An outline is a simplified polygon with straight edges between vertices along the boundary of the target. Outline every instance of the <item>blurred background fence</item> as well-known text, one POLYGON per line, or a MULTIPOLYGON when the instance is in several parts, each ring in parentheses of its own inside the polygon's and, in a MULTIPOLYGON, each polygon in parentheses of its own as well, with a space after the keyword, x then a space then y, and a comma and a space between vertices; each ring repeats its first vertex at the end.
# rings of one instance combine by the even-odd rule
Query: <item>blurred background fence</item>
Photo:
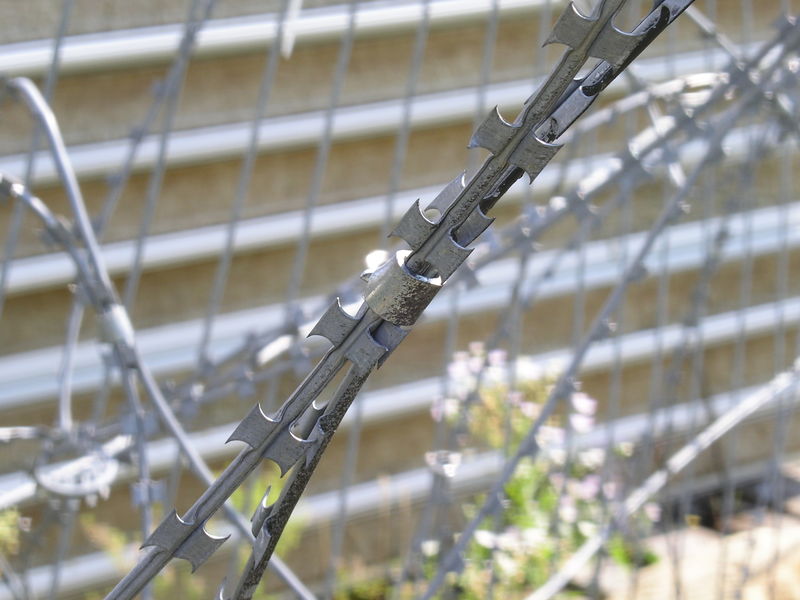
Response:
MULTIPOLYGON (((493 211, 495 222, 404 343, 368 381, 326 453, 278 551, 284 561, 263 585, 272 594, 347 598, 587 596, 621 598, 800 598, 800 448, 795 414, 800 343, 800 205, 795 198, 800 33, 789 0, 697 0, 604 94, 561 140, 567 144, 532 186, 518 181, 493 211), (554 413, 544 420, 542 408, 556 383, 571 386, 554 413), (540 451, 534 458, 524 451, 532 434, 540 451)), ((217 474, 240 448, 224 442, 257 400, 266 412, 279 406, 325 349, 305 335, 335 295, 347 306, 361 298, 360 272, 393 244, 386 236, 414 199, 431 199, 457 173, 478 168, 483 150, 465 148, 475 127, 495 104, 510 119, 556 63, 560 49, 543 45, 565 4, 556 0, 279 1, 221 0, 107 2, 32 0, 0 3, 0 72, 7 76, 0 113, 0 174, 19 178, 47 207, 38 214, 10 197, 0 207, 0 416, 0 599, 100 597, 129 569, 146 534, 174 505, 181 514, 207 486, 180 441, 217 474), (74 186, 65 183, 45 134, 27 109, 20 77, 32 78, 58 121, 106 271, 131 316, 141 354, 179 428, 163 427, 148 397, 154 390, 125 379, 101 332, 93 316, 91 292, 59 242, 59 225, 82 236, 74 186), (41 231, 47 211, 78 222, 53 221, 41 231)), ((157 597, 208 598, 246 556, 246 540, 221 519, 208 529, 234 535, 197 574, 177 560, 147 593, 157 597)), ((238 509, 250 515, 277 471, 267 463, 233 498, 238 509)), ((629 0, 617 22, 629 30, 653 7, 651 2, 629 0)))

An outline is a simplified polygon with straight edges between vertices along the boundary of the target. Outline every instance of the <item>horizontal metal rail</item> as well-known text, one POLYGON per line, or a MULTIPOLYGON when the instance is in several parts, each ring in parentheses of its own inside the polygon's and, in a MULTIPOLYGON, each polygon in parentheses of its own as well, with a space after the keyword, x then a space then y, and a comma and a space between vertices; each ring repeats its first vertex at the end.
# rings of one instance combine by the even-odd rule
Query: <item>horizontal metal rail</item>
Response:
MULTIPOLYGON (((734 340, 742 335, 748 337, 773 331, 776 326, 791 327, 800 323, 800 298, 791 298, 784 301, 755 306, 739 311, 734 311, 708 316, 699 322, 698 329, 705 348, 712 348, 734 340)), ((645 362, 652 359, 658 351, 665 356, 688 343, 682 325, 674 324, 655 330, 642 330, 596 343, 587 354, 582 373, 587 374, 601 372, 613 366, 618 359, 627 365, 645 362)), ((410 383, 364 393, 363 420, 368 424, 420 413, 430 408, 433 400, 441 394, 441 378, 431 377, 410 383)), ((225 443, 238 421, 190 434, 192 444, 206 461, 227 458, 237 452, 237 445, 225 443)), ((36 488, 31 476, 22 472, 0 476, 0 509, 31 500, 34 496, 36 488)), ((531 369, 540 370, 545 367, 556 371, 568 362, 572 354, 570 347, 529 356, 518 363, 519 377, 526 378, 531 369)), ((174 442, 168 439, 148 443, 148 453, 152 452, 151 468, 166 467, 174 462, 168 449, 174 442)), ((342 425, 347 426, 351 419, 348 415, 342 425)), ((619 274, 609 273, 613 280, 619 274)))
MULTIPOLYGON (((598 424, 591 432, 575 435, 572 441, 573 448, 577 451, 605 446, 611 430, 617 443, 628 442, 635 443, 650 435, 679 438, 696 430, 733 408, 740 399, 755 394, 760 388, 756 386, 729 393, 721 393, 703 401, 683 404, 660 410, 654 415, 642 413, 618 419, 608 424, 598 424)), ((431 487, 432 477, 429 468, 418 468, 377 480, 352 485, 348 488, 347 517, 353 519, 373 515, 389 506, 404 505, 426 499, 431 487)), ((99 552, 76 557, 66 561, 61 590, 74 593, 107 583, 120 575, 118 558, 99 552)), ((502 466, 503 458, 499 452, 491 451, 465 457, 451 482, 454 492, 461 494, 479 491, 492 482, 502 466)), ((340 509, 340 491, 333 490, 306 497, 298 506, 295 517, 307 527, 323 526, 338 518, 340 509)), ((178 454, 173 440, 163 440, 149 444, 148 453, 155 470, 167 469, 178 454)), ((50 572, 48 567, 39 567, 28 572, 32 598, 45 597, 49 590, 50 572)), ((730 476, 737 480, 747 480, 764 472, 760 462, 739 467, 730 476)), ((775 412, 770 401, 749 417, 747 423, 770 418, 775 412)), ((692 489, 719 483, 718 475, 711 478, 696 478, 692 489)), ((138 548, 132 544, 123 550, 124 558, 134 560, 138 548)), ((9 590, 0 587, 0 600, 12 600, 9 590)), ((219 442, 212 438, 204 438, 198 442, 219 442)), ((233 546, 227 545, 222 548, 223 553, 233 546)), ((0 490, 5 480, 0 479, 0 490)), ((233 538, 237 532, 230 531, 233 538)))
MULTIPOLYGON (((477 100, 483 99, 486 111, 496 105, 511 111, 542 81, 537 79, 515 81, 420 95, 412 100, 409 126, 413 128, 433 127, 474 120, 477 100)), ((183 166, 238 157, 248 148, 251 125, 250 121, 177 131, 171 135, 166 160, 171 166, 183 166)), ((402 98, 339 108, 335 111, 332 135, 335 142, 384 135, 393 135, 403 124, 405 107, 402 98)), ((326 111, 312 111, 294 115, 266 118, 261 123, 257 148, 262 152, 277 152, 317 145, 325 127, 326 111)), ((637 61, 637 75, 644 82, 653 83, 723 67, 730 60, 720 49, 701 52, 689 52, 673 55, 667 62, 661 56, 637 61)), ((123 162, 128 153, 129 139, 74 145, 67 150, 78 177, 97 178, 113 174, 123 162)), ((157 135, 149 135, 142 140, 133 165, 135 172, 152 167, 159 160, 159 141, 157 135)), ((57 180, 57 171, 47 152, 37 154, 36 184, 51 184, 57 180)), ((27 153, 0 157, 0 171, 21 178, 28 160, 27 153)), ((604 91, 605 97, 619 96, 632 91, 624 78, 618 78, 604 91)), ((758 44, 750 44, 742 52, 756 48, 758 44)))
MULTIPOLYGON (((60 60, 60 70, 62 74, 94 70, 105 70, 171 60, 178 48, 184 28, 183 23, 106 32, 67 36, 63 41, 60 60)), ((274 42, 279 26, 279 16, 267 14, 212 20, 198 34, 194 54, 199 57, 249 52, 267 47, 274 42)), ((420 1, 389 1, 365 3, 358 8, 355 26, 356 36, 372 36, 415 31, 423 17, 424 3, 420 1)), ((336 40, 346 32, 348 25, 348 8, 344 5, 303 10, 297 19, 290 21, 288 35, 298 44, 309 44, 336 40)), ((49 68, 52 58, 52 43, 50 39, 0 45, 0 74, 33 76, 41 75, 49 68)), ((431 0, 429 22, 433 27, 454 26, 483 21, 493 9, 493 0, 431 0)), ((497 0, 501 18, 540 12, 548 4, 547 0, 497 0)), ((550 0, 550 4, 556 9, 564 0, 550 0)))
MULTIPOLYGON (((754 257, 779 251, 785 239, 788 248, 800 246, 800 202, 788 207, 769 207, 737 214, 731 220, 729 237, 724 254, 724 260, 737 260, 750 251, 754 257), (746 231, 752 226, 752 235, 746 231)), ((52 347, 0 358, 0 410, 49 401, 57 395, 57 367, 61 353, 61 347, 52 347)), ((196 346, 202 327, 201 320, 197 319, 138 331, 138 341, 145 360, 157 377, 193 367, 196 360, 196 346)), ((217 319, 211 346, 213 359, 233 350, 254 327, 265 330, 278 327, 285 317, 284 306, 279 304, 220 315, 217 319)), ((664 266, 654 257, 647 264, 653 269, 665 268, 672 272, 688 271, 701 266, 706 251, 705 242, 708 229, 718 225, 720 217, 703 222, 690 222, 672 227, 666 237, 670 250, 664 266)), ((619 258, 625 250, 634 251, 645 237, 645 232, 591 242, 586 245, 587 262, 583 284, 588 290, 610 285, 622 274, 619 258)), ((460 312, 465 315, 505 306, 511 287, 519 277, 518 262, 512 258, 494 262, 492 268, 479 273, 480 285, 460 301, 460 312)), ((74 357, 73 389, 75 393, 91 391, 102 381, 103 373, 99 342, 91 340, 77 344, 74 357)), ((577 281, 578 257, 574 252, 565 257, 558 272, 541 286, 540 299, 572 293, 577 281)), ((446 318, 451 308, 446 289, 426 310, 425 323, 446 318)), ((553 250, 538 253, 529 262, 525 277, 541 273, 552 259, 553 250)), ((323 298, 306 298, 300 305, 309 314, 323 303, 323 298)))
MULTIPOLYGON (((143 251, 142 264, 144 269, 172 267, 214 258, 225 248, 228 224, 217 224, 150 236, 143 251)), ((379 227, 386 219, 385 198, 381 195, 317 207, 315 211, 310 233, 317 240, 379 227)), ((63 252, 19 258, 10 265, 5 294, 11 296, 71 282, 76 276, 74 262, 63 252)), ((305 211, 299 210, 243 220, 237 228, 233 246, 235 252, 259 250, 295 243, 302 231, 305 211)), ((536 187, 531 188, 519 179, 504 196, 504 204, 522 201, 529 189, 535 197, 543 195, 558 182, 567 187, 573 187, 585 179, 585 174, 591 170, 602 171, 619 161, 613 156, 606 155, 573 160, 564 177, 555 170, 546 170, 539 176, 536 187)), ((135 255, 137 240, 126 240, 101 246, 103 259, 111 276, 128 273, 135 255)), ((751 127, 730 132, 726 146, 726 162, 734 162, 748 159, 750 140, 759 132, 751 127)), ((435 197, 442 186, 428 186, 398 193, 394 198, 392 219, 397 219, 419 198, 435 197)), ((681 146, 679 153, 681 161, 687 166, 698 164, 706 152, 704 140, 698 140, 681 146)))

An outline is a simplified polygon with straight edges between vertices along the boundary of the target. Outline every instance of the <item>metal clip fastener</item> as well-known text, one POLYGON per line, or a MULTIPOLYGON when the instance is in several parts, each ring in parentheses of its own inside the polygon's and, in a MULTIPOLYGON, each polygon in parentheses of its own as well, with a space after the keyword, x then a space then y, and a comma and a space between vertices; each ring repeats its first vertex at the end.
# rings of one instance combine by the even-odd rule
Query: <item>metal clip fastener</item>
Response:
POLYGON ((414 274, 405 267, 406 258, 411 252, 407 250, 401 250, 376 270, 369 279, 366 286, 365 299, 368 306, 377 314, 387 321, 398 326, 412 326, 442 287, 441 277, 429 278, 414 274))

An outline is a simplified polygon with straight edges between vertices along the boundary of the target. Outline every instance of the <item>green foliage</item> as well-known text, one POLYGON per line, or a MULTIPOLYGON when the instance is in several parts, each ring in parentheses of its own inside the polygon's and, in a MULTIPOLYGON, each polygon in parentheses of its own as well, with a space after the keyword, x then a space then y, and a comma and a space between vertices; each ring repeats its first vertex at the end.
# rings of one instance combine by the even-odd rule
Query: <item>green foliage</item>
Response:
POLYGON ((21 517, 19 512, 15 507, 0 511, 0 553, 5 554, 15 554, 19 551, 20 535, 20 525, 21 517))
MULTIPOLYGON (((587 431, 593 426, 596 401, 577 391, 573 396, 569 413, 549 420, 541 429, 536 442, 542 451, 536 460, 524 458, 505 488, 505 500, 502 513, 486 520, 471 541, 464 555, 465 568, 458 576, 450 574, 450 591, 467 600, 485 598, 491 585, 495 597, 510 598, 523 597, 545 582, 563 560, 569 557, 597 530, 598 524, 605 522, 605 501, 614 498, 620 480, 613 467, 633 451, 625 445, 615 449, 613 461, 608 461, 602 448, 567 454, 563 451, 565 434, 564 419, 569 418, 572 429, 578 432, 587 431)), ((460 436, 465 445, 480 446, 514 452, 539 414, 558 374, 558 368, 545 368, 522 359, 510 366, 502 352, 485 353, 481 345, 473 343, 469 353, 458 353, 449 368, 452 396, 434 409, 434 417, 466 430, 468 436, 460 436)), ((627 566, 650 564, 656 557, 619 535, 615 535, 606 548, 614 561, 627 566)), ((440 540, 429 540, 427 570, 433 573, 438 562, 440 540)), ((467 518, 476 513, 485 498, 480 497, 463 508, 467 518)), ((649 526, 645 518, 633 522, 632 527, 649 526)))
POLYGON ((363 578, 352 577, 348 572, 341 572, 339 579, 340 582, 345 582, 337 591, 334 597, 337 600, 382 600, 390 596, 389 590, 391 585, 387 578, 383 577, 361 577, 363 578))
POLYGON ((93 513, 80 514, 79 520, 80 526, 85 536, 96 546, 104 550, 117 561, 121 568, 127 565, 124 554, 127 545, 131 543, 132 539, 123 531, 107 523, 99 522, 93 513))
POLYGON ((631 543, 620 534, 616 534, 610 538, 607 544, 606 549, 610 557, 620 564, 632 568, 637 568, 653 564, 658 561, 657 555, 650 550, 631 543))
MULTIPOLYGON (((540 428, 537 443, 541 451, 536 460, 524 458, 507 484, 502 513, 483 522, 466 549, 462 573, 448 575, 442 597, 475 600, 486 598, 491 587, 494 598, 523 598, 540 585, 606 521, 605 506, 621 490, 620 466, 633 452, 631 445, 620 444, 608 458, 601 448, 567 454, 564 450, 567 418, 574 432, 585 432, 593 427, 596 401, 580 391, 572 396, 569 409, 540 428)), ((517 449, 540 412, 559 373, 559 367, 536 364, 523 358, 510 365, 502 352, 485 353, 481 344, 472 344, 469 352, 457 353, 449 368, 450 396, 435 405, 431 413, 436 420, 444 420, 458 435, 463 453, 478 448, 490 448, 512 453, 517 449)), ((421 545, 425 558, 420 579, 395 590, 385 574, 371 577, 355 568, 341 571, 341 586, 336 596, 338 600, 379 600, 397 596, 403 600, 418 597, 437 570, 442 548, 453 540, 428 539, 421 545)), ((634 536, 613 535, 606 547, 609 556, 620 565, 635 567, 653 563, 657 558, 628 538, 646 535, 657 516, 656 506, 650 506, 650 516, 637 517, 628 524, 634 536)), ((479 495, 461 507, 465 519, 472 519, 485 498, 479 495)), ((460 462, 460 455, 447 459, 447 468, 455 470, 460 462)), ((566 589, 560 597, 582 596, 579 590, 566 589)))

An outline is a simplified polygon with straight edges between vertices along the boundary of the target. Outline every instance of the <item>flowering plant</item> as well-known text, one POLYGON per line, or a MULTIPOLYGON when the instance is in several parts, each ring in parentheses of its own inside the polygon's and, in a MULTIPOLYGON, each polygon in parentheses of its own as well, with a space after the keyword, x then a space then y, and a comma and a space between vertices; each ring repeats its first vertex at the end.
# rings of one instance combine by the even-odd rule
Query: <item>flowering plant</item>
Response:
MULTIPOLYGON (((594 430, 598 402, 580 389, 572 394, 568 406, 539 429, 537 443, 541 451, 536 458, 525 457, 506 486, 502 512, 487 519, 476 532, 464 557, 465 565, 460 575, 451 579, 452 588, 463 598, 485 598, 491 589, 500 598, 520 597, 544 583, 550 574, 606 521, 623 488, 624 462, 633 452, 632 444, 620 444, 613 447, 591 447, 578 443, 580 436, 594 430)), ((462 452, 481 446, 510 453, 515 451, 537 417, 560 371, 559 364, 540 365, 524 357, 510 363, 502 350, 485 351, 481 344, 471 344, 469 352, 457 353, 449 367, 449 395, 433 405, 432 416, 453 429, 459 448, 450 452, 451 458, 443 462, 450 466, 449 477, 456 474, 462 452)), ((653 562, 654 557, 618 533, 605 548, 613 559, 627 565, 653 562)), ((444 540, 429 540, 422 546, 431 570, 435 567, 444 540)), ((632 524, 638 536, 658 518, 658 506, 649 504, 646 517, 632 524)), ((481 499, 476 502, 464 506, 465 516, 473 516, 481 499)))

